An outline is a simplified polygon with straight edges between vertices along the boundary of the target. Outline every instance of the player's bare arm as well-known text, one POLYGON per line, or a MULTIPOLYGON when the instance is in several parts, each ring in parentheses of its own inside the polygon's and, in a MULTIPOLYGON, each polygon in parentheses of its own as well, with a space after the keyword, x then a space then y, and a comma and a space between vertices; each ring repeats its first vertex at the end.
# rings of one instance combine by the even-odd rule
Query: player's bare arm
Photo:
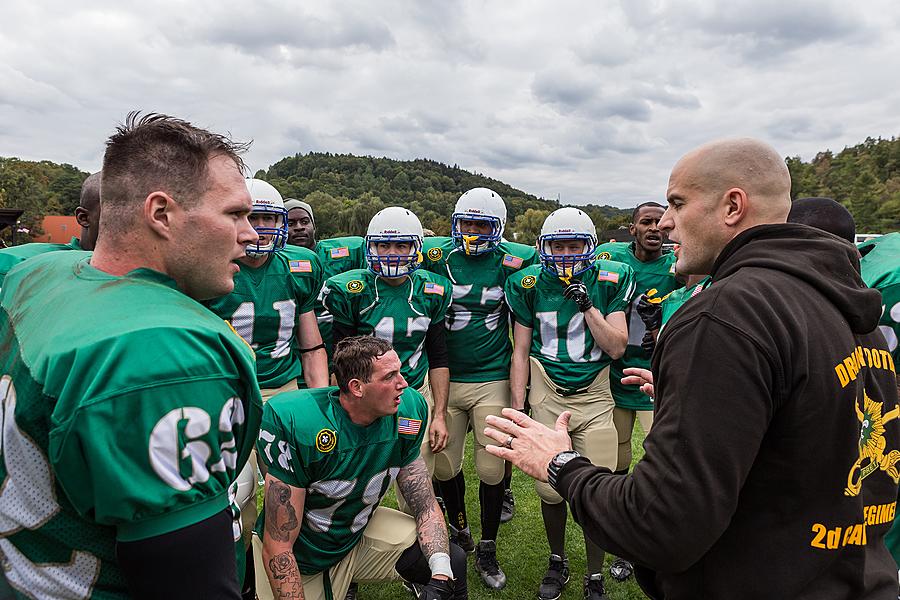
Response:
MULTIPOLYGON (((428 472, 423 459, 420 457, 399 471, 397 478, 397 483, 401 493, 412 511, 416 522, 417 537, 423 553, 428 560, 436 553, 449 554, 449 539, 443 516, 435 498, 431 482, 431 476, 428 472)), ((436 579, 447 579, 442 575, 435 575, 436 579)))
POLYGON ((305 490, 288 485, 267 474, 265 480, 265 526, 262 551, 263 562, 274 596, 280 599, 305 599, 300 573, 293 552, 293 547, 300 530, 305 499, 305 490))
POLYGON ((429 429, 429 436, 431 448, 434 453, 440 452, 446 447, 449 437, 446 421, 449 392, 449 383, 450 373, 447 367, 429 369, 429 382, 434 403, 433 415, 429 429))
POLYGON ((513 409, 520 410, 524 409, 526 397, 526 388, 529 377, 529 352, 533 332, 532 328, 527 327, 518 323, 514 323, 513 334, 513 352, 511 357, 510 370, 511 405, 513 409))
POLYGON ((605 316, 593 307, 584 313, 586 323, 597 345, 607 354, 614 359, 618 359, 624 355, 628 340, 628 329, 624 311, 615 312, 605 316))
POLYGON ((315 312, 311 310, 299 315, 298 344, 301 351, 301 362, 304 379, 309 389, 329 386, 329 380, 327 356, 319 330, 315 312), (303 350, 314 348, 314 350, 306 351, 303 350))

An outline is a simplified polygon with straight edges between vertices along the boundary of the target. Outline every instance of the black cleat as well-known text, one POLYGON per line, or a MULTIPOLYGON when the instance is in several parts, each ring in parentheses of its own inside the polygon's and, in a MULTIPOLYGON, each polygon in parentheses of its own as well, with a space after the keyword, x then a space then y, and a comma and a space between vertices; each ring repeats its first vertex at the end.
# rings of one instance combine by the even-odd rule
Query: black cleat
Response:
POLYGON ((503 589, 506 585, 507 579, 505 574, 500 567, 496 555, 496 543, 492 540, 482 540, 475 549, 475 559, 474 566, 485 586, 492 590, 498 590, 503 589))
POLYGON ((354 582, 351 582, 344 600, 357 600, 358 588, 358 584, 354 582))
POLYGON ((402 583, 403 587, 411 594, 414 599, 418 600, 421 590, 423 586, 417 583, 409 582, 404 580, 402 583))
POLYGON ((610 574, 615 581, 620 582, 626 581, 633 573, 634 569, 632 563, 622 558, 616 558, 609 567, 610 574))
POLYGON ((561 557, 555 554, 551 554, 549 560, 549 565, 538 591, 538 598, 541 600, 558 600, 562 593, 563 588, 568 582, 570 577, 568 560, 561 557))
POLYGON ((454 543, 462 548, 468 555, 475 551, 475 542, 468 527, 458 530, 452 526, 449 526, 450 538, 450 542, 454 543))
POLYGON ((513 518, 515 510, 515 501, 511 489, 505 489, 504 494, 500 519, 500 523, 507 523, 513 518))
POLYGON ((605 592, 602 575, 598 574, 585 576, 584 580, 583 595, 583 600, 609 600, 609 599, 605 592))

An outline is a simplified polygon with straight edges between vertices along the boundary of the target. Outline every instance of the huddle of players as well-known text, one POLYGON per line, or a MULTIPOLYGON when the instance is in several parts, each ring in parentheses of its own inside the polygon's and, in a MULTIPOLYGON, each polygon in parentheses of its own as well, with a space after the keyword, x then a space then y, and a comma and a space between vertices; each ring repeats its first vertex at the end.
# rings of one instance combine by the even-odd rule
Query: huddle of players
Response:
MULTIPOLYGON (((631 461, 630 438, 636 414, 649 429, 652 406, 647 396, 618 382, 623 367, 648 365, 648 355, 640 346, 645 326, 631 306, 648 289, 661 296, 676 288, 672 254, 663 252, 658 223, 664 208, 651 202, 634 211, 635 244, 598 244, 594 225, 584 212, 570 207, 557 210, 545 219, 536 248, 503 240, 507 208, 497 193, 479 187, 462 194, 453 212, 450 237, 425 237, 416 215, 400 207, 385 208, 372 218, 365 236, 316 241, 312 206, 297 200, 282 201, 276 189, 262 181, 248 181, 255 207, 251 219, 260 236, 236 278, 235 292, 208 305, 252 344, 261 363, 259 381, 265 399, 295 388, 301 359, 304 387, 320 387, 328 370, 322 351, 356 335, 371 335, 389 342, 400 359, 402 378, 428 402, 427 436, 422 436, 421 454, 447 507, 453 541, 475 554, 475 567, 486 587, 500 590, 507 582, 497 557, 496 542, 508 482, 504 462, 485 451, 484 418, 510 406, 524 411, 527 397, 534 418, 551 425, 563 410, 575 411, 571 426, 575 447, 598 464, 626 471, 631 461), (476 546, 468 530, 462 469, 465 436, 470 428, 474 431, 475 465, 479 480, 482 538, 476 546), (321 337, 302 324, 315 312, 321 337), (300 318, 299 336, 284 327, 300 318), (262 270, 256 257, 272 255, 262 270), (277 369, 271 364, 276 359, 293 366, 277 369), (305 248, 284 243, 292 237, 305 248), (319 303, 312 302, 320 285, 319 303)), ((551 556, 538 593, 540 598, 557 599, 570 576, 564 549, 567 506, 549 486, 537 484, 551 556)), ((267 405, 258 449, 263 468, 273 473, 273 444, 310 447, 313 459, 333 452, 308 427, 305 441, 266 423, 279 422, 300 402, 285 402, 289 395, 267 405)), ((587 541, 588 571, 584 585, 586 598, 605 598, 602 574, 604 551, 587 541)), ((630 564, 617 560, 612 573, 621 580, 630 575, 630 564)), ((300 550, 294 554, 301 569, 322 571, 323 565, 309 565, 300 550)), ((316 494, 332 498, 314 482, 306 481, 307 498, 316 494)), ((365 491, 360 484, 341 497, 348 505, 365 491)), ((271 556, 267 535, 261 539, 261 557, 271 556)), ((332 582, 332 592, 339 596, 346 591, 332 582)))

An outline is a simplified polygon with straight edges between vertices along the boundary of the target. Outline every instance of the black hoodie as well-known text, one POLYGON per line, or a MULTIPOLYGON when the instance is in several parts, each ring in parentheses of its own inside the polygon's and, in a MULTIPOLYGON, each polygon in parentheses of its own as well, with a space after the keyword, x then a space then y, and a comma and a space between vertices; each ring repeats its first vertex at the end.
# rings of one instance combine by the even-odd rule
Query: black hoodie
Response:
POLYGON ((642 565, 655 597, 668 599, 896 599, 898 588, 896 566, 881 539, 892 523, 896 502, 900 436, 895 369, 877 325, 881 309, 880 294, 862 283, 855 247, 829 234, 800 224, 762 225, 741 233, 725 247, 714 265, 711 287, 687 302, 666 325, 653 358, 656 398, 655 421, 644 444, 646 455, 629 476, 613 475, 581 458, 569 462, 561 471, 558 487, 588 537, 606 549, 642 565))

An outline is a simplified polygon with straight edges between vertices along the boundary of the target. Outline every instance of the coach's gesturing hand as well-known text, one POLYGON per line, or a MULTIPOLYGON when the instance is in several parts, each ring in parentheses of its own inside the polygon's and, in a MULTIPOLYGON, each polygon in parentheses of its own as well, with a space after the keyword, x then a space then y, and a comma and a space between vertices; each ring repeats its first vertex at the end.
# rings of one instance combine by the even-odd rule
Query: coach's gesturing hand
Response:
POLYGON ((511 462, 529 476, 544 482, 548 481, 548 467, 550 460, 560 452, 573 449, 567 429, 571 413, 565 410, 558 418, 554 429, 550 429, 516 410, 505 407, 502 412, 505 418, 490 415, 486 417, 486 423, 490 426, 485 428, 485 434, 498 442, 500 445, 486 445, 487 452, 511 462))

